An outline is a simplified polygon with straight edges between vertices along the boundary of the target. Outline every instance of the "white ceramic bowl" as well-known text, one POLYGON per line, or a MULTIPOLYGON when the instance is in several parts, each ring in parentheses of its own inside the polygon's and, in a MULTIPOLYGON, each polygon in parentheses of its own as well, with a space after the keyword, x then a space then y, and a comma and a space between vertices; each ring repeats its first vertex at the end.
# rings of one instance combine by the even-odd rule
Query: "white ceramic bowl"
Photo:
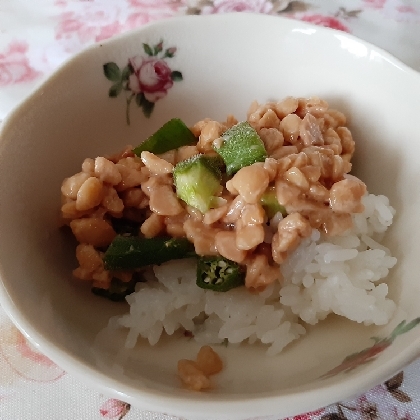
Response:
MULTIPOLYGON (((419 176, 418 107, 420 95, 420 76, 386 53, 347 34, 279 18, 259 15, 236 14, 204 17, 184 17, 160 22, 87 49, 66 64, 9 116, 2 129, 0 147, 0 247, 1 303, 20 329, 54 361, 89 384, 128 402, 153 410, 195 418, 215 417, 234 420, 248 417, 274 414, 285 416, 313 409, 354 395, 386 379, 420 354, 420 329, 413 328, 420 316, 418 271, 419 267, 420 195, 417 183, 419 176), (397 217, 386 239, 386 244, 400 260, 389 276, 391 295, 397 302, 398 309, 388 326, 369 328, 333 317, 311 329, 307 335, 274 358, 266 357, 264 348, 256 346, 220 348, 227 367, 219 376, 217 388, 209 393, 194 393, 181 388, 175 373, 176 360, 194 355, 198 347, 192 342, 167 340, 154 348, 142 343, 127 354, 122 353, 123 336, 116 336, 112 343, 94 346, 95 337, 111 315, 124 311, 124 305, 114 305, 91 294, 86 286, 72 280, 71 271, 75 267, 74 244, 58 230, 56 223, 60 200, 60 184, 65 177, 78 171, 83 159, 117 151, 124 145, 138 143, 170 118, 176 116, 190 124, 204 117, 224 119, 229 112, 243 119, 251 100, 279 99, 288 96, 320 96, 350 116, 352 132, 357 142, 355 171, 373 193, 388 195, 397 212, 397 217), (130 58, 148 55, 143 43, 160 50, 160 41, 165 60, 177 79, 164 98, 157 100, 149 118, 143 114, 150 111, 150 102, 140 107, 133 101, 128 104, 123 92, 113 99, 107 95, 113 82, 104 77, 103 64, 114 61, 122 70, 130 58), (394 330, 401 321, 412 322, 403 330, 394 330), (325 377, 326 373, 339 366, 342 372, 325 377), (378 345, 371 339, 375 336, 384 339, 378 345), (132 124, 127 124, 127 109, 132 124)), ((145 96, 152 102, 169 86, 161 87, 145 96)), ((117 79, 115 65, 107 66, 109 79, 117 79)))

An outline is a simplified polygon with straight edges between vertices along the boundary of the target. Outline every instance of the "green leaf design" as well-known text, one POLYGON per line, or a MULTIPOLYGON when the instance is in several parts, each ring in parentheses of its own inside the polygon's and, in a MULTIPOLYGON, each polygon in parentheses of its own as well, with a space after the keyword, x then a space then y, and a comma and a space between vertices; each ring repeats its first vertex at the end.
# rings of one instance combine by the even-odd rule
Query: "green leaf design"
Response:
MULTIPOLYGON (((377 356, 380 353, 390 346, 397 336, 405 333, 417 326, 420 322, 420 316, 407 323, 406 320, 401 321, 394 329, 390 335, 386 338, 374 337, 370 337, 374 341, 374 345, 356 353, 351 354, 344 359, 341 364, 330 370, 325 374, 320 377, 323 378, 327 378, 342 372, 347 372, 360 365, 368 363, 374 360, 377 356)), ((409 397, 399 389, 403 379, 403 373, 401 372, 386 382, 385 384, 389 392, 393 393, 393 396, 404 403, 409 397)))
POLYGON ((108 95, 110 97, 117 97, 121 91, 123 87, 122 83, 123 82, 119 81, 118 82, 112 85, 109 90, 108 95))
POLYGON ((146 100, 144 94, 145 93, 140 93, 138 94, 137 94, 135 98, 136 104, 140 107, 144 106, 143 105, 143 102, 146 100))
POLYGON ((404 320, 397 325, 390 336, 394 339, 399 335, 403 334, 409 331, 415 327, 420 323, 420 317, 418 317, 408 323, 404 320))
POLYGON ((417 326, 420 322, 420 317, 414 319, 413 320, 406 324, 402 332, 403 333, 410 331, 412 329, 417 326))
POLYGON ((400 331, 403 329, 407 321, 403 320, 395 327, 391 334, 391 336, 395 338, 395 337, 401 333, 400 331))
POLYGON ((164 58, 170 58, 174 57, 175 54, 177 49, 176 47, 171 47, 166 49, 164 54, 164 58))
POLYGON ((135 96, 133 92, 129 97, 126 98, 126 119, 127 125, 130 125, 130 105, 133 98, 135 96))
POLYGON ((152 55, 156 55, 155 56, 159 54, 163 49, 163 40, 162 40, 157 44, 155 45, 153 51, 154 49, 154 54, 152 55))
POLYGON ((179 71, 172 71, 171 74, 171 79, 174 81, 181 81, 183 80, 183 76, 181 72, 179 71))
POLYGON ((124 67, 122 71, 121 78, 122 81, 127 81, 129 77, 133 72, 132 67, 129 65, 128 65, 124 67))
POLYGON ((152 49, 147 43, 143 43, 143 47, 145 52, 147 55, 152 56, 154 55, 154 53, 152 49))
POLYGON ((106 78, 111 81, 116 82, 121 80, 121 72, 118 66, 115 62, 108 62, 103 65, 103 71, 106 78))
POLYGON ((148 101, 145 97, 143 101, 141 106, 144 114, 148 119, 150 117, 153 111, 155 104, 155 103, 148 101))

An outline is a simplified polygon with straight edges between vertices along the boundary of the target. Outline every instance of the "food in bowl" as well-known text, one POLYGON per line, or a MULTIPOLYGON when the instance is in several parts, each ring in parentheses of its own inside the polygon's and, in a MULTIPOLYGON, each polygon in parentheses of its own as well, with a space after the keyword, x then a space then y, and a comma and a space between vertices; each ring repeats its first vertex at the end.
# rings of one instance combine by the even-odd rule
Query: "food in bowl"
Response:
POLYGON ((116 300, 126 298, 131 312, 110 321, 110 328, 129 328, 125 346, 133 348, 139 336, 147 339, 154 346, 164 333, 184 332, 202 344, 222 343, 259 342, 269 345, 268 354, 278 354, 285 346, 306 333, 305 324, 314 324, 334 313, 360 323, 382 325, 388 322, 395 310, 395 303, 387 297, 389 287, 382 281, 397 261, 379 241, 391 223, 395 212, 386 197, 369 194, 365 184, 350 173, 355 144, 343 113, 329 107, 323 99, 288 97, 278 102, 251 103, 246 121, 238 122, 231 114, 224 123, 205 118, 189 129, 178 119, 171 120, 137 148, 129 147, 112 156, 85 159, 80 172, 64 180, 61 189, 63 200, 61 211, 64 224, 69 225, 79 244, 75 250, 79 266, 73 272, 75 277, 92 283, 93 291, 116 300))
POLYGON ((179 360, 177 366, 178 374, 183 384, 189 389, 199 391, 211 388, 212 384, 211 385, 210 377, 220 372, 223 368, 223 363, 219 355, 209 346, 204 345, 200 348, 195 360, 183 359, 179 360))

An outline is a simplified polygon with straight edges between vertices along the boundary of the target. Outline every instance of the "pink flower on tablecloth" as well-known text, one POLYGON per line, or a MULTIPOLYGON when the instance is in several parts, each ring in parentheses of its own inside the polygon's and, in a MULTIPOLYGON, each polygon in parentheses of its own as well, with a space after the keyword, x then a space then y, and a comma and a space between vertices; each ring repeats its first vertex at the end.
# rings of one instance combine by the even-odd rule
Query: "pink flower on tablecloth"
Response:
POLYGON ((395 0, 384 4, 380 11, 383 16, 396 22, 403 23, 420 23, 420 11, 419 2, 416 4, 412 3, 412 5, 406 4, 405 0, 395 0))
POLYGON ((203 14, 228 13, 226 12, 242 12, 246 11, 249 12, 268 13, 272 10, 273 6, 272 2, 268 0, 214 0, 211 5, 202 7, 201 12, 203 14))
POLYGON ((62 13, 59 17, 59 22, 56 28, 56 35, 55 37, 57 41, 68 40, 72 38, 78 43, 83 44, 101 41, 121 32, 124 25, 117 19, 113 18, 109 19, 109 17, 104 11, 98 10, 92 12, 86 11, 86 15, 70 11, 62 13))
POLYGON ((13 41, 3 53, 0 53, 0 86, 5 86, 15 84, 17 83, 30 82, 36 79, 41 73, 33 68, 30 63, 27 54, 29 48, 28 43, 19 41, 13 41))
POLYGON ((405 22, 410 23, 420 23, 420 14, 419 1, 416 5, 414 1, 410 6, 407 1, 403 0, 395 0, 391 1, 383 0, 363 0, 365 8, 375 9, 384 17, 393 21, 401 23, 405 22))
POLYGON ((100 42, 113 36, 141 26, 149 22, 173 16, 181 5, 176 2, 161 1, 159 2, 153 2, 149 0, 132 0, 128 3, 124 2, 117 2, 104 8, 100 0, 92 0, 88 2, 60 2, 60 12, 57 18, 57 24, 55 28, 55 38, 67 51, 71 52, 78 51, 82 46, 96 42, 100 42))
POLYGON ((401 404, 410 402, 411 398, 400 389, 399 389, 403 379, 402 372, 384 384, 378 385, 356 399, 350 402, 339 404, 344 412, 355 414, 359 414, 361 418, 395 420, 410 420, 415 418, 412 410, 401 404), (391 386, 388 383, 398 377, 402 378, 391 386))
POLYGON ((123 26, 123 31, 132 30, 138 28, 150 22, 159 20, 174 16, 176 12, 171 10, 162 10, 156 9, 155 11, 151 10, 141 10, 135 11, 129 14, 125 20, 123 26))
POLYGON ((318 14, 313 14, 315 15, 306 15, 299 17, 300 20, 315 24, 317 25, 331 28, 347 32, 350 32, 350 29, 346 26, 339 20, 336 18, 330 16, 326 16, 318 14))
POLYGON ((147 8, 163 9, 169 7, 175 9, 184 1, 181 0, 128 0, 128 2, 132 7, 147 8))
POLYGON ((153 103, 166 96, 167 92, 173 85, 173 81, 171 75, 172 71, 166 62, 162 59, 153 57, 154 58, 146 58, 138 56, 130 59, 130 63, 133 69, 134 73, 129 76, 129 87, 132 92, 136 94, 143 92, 146 99, 153 103))
POLYGON ((363 0, 363 3, 368 7, 375 9, 382 9, 387 1, 388 0, 363 0))
POLYGON ((381 419, 386 420, 412 420, 417 419, 415 406, 411 404, 412 400, 410 396, 403 390, 404 372, 401 371, 384 383, 373 388, 355 399, 334 404, 324 409, 328 413, 320 420, 345 420, 356 419, 377 420, 381 419))
POLYGON ((397 7, 396 6, 396 10, 401 13, 404 13, 417 14, 417 10, 411 6, 406 5, 402 5, 397 7))
POLYGON ((322 414, 325 410, 326 409, 322 408, 321 409, 303 414, 298 415, 293 417, 289 417, 283 420, 314 420, 318 418, 318 416, 322 414))
POLYGON ((210 4, 206 4, 200 8, 201 14, 214 14, 218 13, 241 12, 271 13, 272 12, 283 10, 287 7, 290 1, 288 0, 218 0, 213 0, 210 4))
POLYGON ((151 20, 150 15, 147 13, 141 12, 136 12, 132 13, 128 16, 126 21, 125 24, 128 30, 130 30, 138 28, 150 22, 151 20))
POLYGON ((101 406, 99 410, 101 416, 108 419, 119 420, 123 419, 124 416, 129 412, 130 408, 130 404, 121 401, 116 399, 107 399, 101 406))

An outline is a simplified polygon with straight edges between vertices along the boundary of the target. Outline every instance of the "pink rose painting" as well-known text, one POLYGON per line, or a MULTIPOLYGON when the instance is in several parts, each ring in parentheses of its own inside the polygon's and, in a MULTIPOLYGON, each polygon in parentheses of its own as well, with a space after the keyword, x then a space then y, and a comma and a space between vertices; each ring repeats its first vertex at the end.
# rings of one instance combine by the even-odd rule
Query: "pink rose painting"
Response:
POLYGON ((135 57, 129 60, 134 72, 129 77, 128 86, 131 91, 136 94, 141 94, 143 91, 146 100, 153 103, 167 95, 167 91, 173 86, 172 74, 171 70, 165 61, 157 58, 151 58, 135 57))
POLYGON ((143 44, 145 55, 132 57, 128 60, 128 64, 122 69, 114 62, 109 62, 103 65, 104 76, 113 83, 108 92, 109 97, 114 98, 124 92, 126 97, 126 119, 128 126, 130 123, 130 107, 133 99, 146 117, 150 117, 157 101, 165 97, 175 82, 182 81, 183 77, 181 72, 177 70, 172 70, 166 60, 175 56, 176 51, 176 47, 163 48, 163 40, 155 45, 143 44))

